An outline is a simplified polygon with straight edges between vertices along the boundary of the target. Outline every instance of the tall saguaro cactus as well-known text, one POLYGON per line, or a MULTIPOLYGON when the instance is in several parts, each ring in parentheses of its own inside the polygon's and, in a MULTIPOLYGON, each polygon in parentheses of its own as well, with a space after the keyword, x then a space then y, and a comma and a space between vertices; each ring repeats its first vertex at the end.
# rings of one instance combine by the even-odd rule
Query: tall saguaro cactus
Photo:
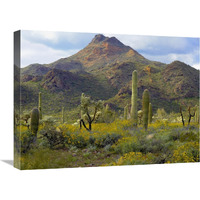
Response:
POLYGON ((149 92, 146 88, 143 93, 142 103, 143 117, 143 125, 145 129, 146 131, 148 127, 148 123, 149 107, 149 103, 150 99, 149 92))
POLYGON ((33 133, 35 137, 35 141, 36 141, 38 128, 39 126, 39 112, 38 108, 34 108, 31 113, 31 132, 33 133))
POLYGON ((42 113, 41 100, 41 92, 39 92, 39 100, 38 104, 39 114, 39 118, 42 119, 42 113))
POLYGON ((132 74, 132 89, 131 104, 131 119, 133 119, 133 122, 136 127, 137 125, 137 100, 138 96, 137 85, 137 72, 135 69, 132 74))
POLYGON ((150 125, 152 122, 152 115, 153 117, 152 109, 152 105, 153 104, 149 103, 149 115, 148 120, 150 125))

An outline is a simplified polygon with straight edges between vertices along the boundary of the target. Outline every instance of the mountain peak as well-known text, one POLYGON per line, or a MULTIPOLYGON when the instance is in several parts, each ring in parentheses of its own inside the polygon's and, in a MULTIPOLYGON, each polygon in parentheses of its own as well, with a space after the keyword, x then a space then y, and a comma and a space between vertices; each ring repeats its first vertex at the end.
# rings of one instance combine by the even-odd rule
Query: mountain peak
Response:
POLYGON ((107 38, 103 41, 113 45, 121 47, 124 46, 126 46, 121 42, 115 37, 111 37, 109 38, 110 37, 107 38))
POLYGON ((107 38, 102 34, 99 34, 95 35, 95 36, 92 41, 92 43, 97 43, 101 42, 107 38))
POLYGON ((97 34, 87 46, 83 49, 69 58, 68 60, 72 61, 73 60, 77 62, 80 62, 84 68, 91 68, 88 71, 104 67, 105 66, 116 62, 131 61, 136 62, 134 61, 141 62, 147 64, 148 60, 146 59, 136 51, 130 47, 125 45, 121 42, 115 37, 109 37, 105 36, 102 34, 97 34))
POLYGON ((107 43, 112 45, 121 47, 126 46, 115 37, 106 37, 102 34, 96 34, 91 43, 96 44, 103 42, 103 43, 107 43))

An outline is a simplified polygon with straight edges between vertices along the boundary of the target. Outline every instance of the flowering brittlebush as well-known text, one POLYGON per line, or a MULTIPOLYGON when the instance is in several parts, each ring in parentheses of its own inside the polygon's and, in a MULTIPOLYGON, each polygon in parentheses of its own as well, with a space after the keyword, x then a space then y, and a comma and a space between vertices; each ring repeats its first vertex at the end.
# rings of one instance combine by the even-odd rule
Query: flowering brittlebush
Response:
POLYGON ((123 155, 123 156, 119 158, 116 162, 111 164, 112 165, 129 165, 146 164, 152 164, 154 159, 155 158, 153 154, 149 153, 147 154, 143 154, 140 152, 130 152, 123 155))
POLYGON ((167 161, 167 163, 171 162, 172 163, 176 163, 199 162, 199 143, 197 142, 187 142, 187 143, 180 145, 175 151, 174 149, 173 155, 171 159, 167 161))

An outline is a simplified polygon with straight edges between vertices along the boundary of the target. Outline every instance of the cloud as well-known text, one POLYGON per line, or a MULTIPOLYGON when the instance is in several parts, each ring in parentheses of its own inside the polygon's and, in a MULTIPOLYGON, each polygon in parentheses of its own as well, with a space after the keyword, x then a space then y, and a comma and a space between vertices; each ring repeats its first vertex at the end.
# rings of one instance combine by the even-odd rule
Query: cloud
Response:
POLYGON ((60 50, 54 49, 50 47, 43 44, 34 43, 26 40, 22 38, 21 43, 21 67, 24 67, 30 64, 37 63, 43 64, 47 64, 55 61, 59 59, 64 57, 68 57, 79 51, 79 49, 71 49, 64 51, 65 50, 60 50))
POLYGON ((30 64, 35 63, 41 63, 39 64, 49 63, 53 62, 63 57, 68 57, 74 54, 85 47, 91 41, 95 34, 93 33, 79 33, 61 32, 39 31, 32 31, 22 30, 21 33, 21 63, 22 67, 24 67, 30 64))
POLYGON ((198 55, 193 54, 191 53, 187 54, 183 54, 169 53, 170 54, 160 55, 155 55, 147 54, 143 54, 143 56, 150 60, 154 61, 158 61, 168 64, 176 60, 178 60, 185 63, 190 65, 191 66, 197 66, 196 62, 197 63, 200 63, 196 61, 198 61, 198 55))
POLYGON ((76 49, 84 48, 91 40, 94 36, 96 34, 90 33, 81 33, 63 32, 59 32, 39 31, 22 31, 22 37, 27 40, 34 43, 43 44, 52 48, 57 49, 63 50, 76 49))
POLYGON ((197 63, 192 66, 193 67, 197 69, 200 70, 200 63, 197 63))
MULTIPOLYGON (((175 37, 153 36, 148 36, 128 35, 114 35, 116 37, 123 43, 131 47, 137 51, 145 57, 150 60, 158 61, 163 62, 168 64, 169 63, 173 62, 175 60, 179 60, 188 64, 192 66, 197 66, 194 64, 199 63, 199 39, 197 38, 175 37)), ((110 34, 109 34, 104 34, 107 36, 114 36, 110 34)))
MULTIPOLYGON (((130 46, 135 49, 138 50, 145 52, 153 52, 160 55, 167 53, 184 53, 192 51, 194 48, 198 48, 199 40, 198 38, 175 37, 173 37, 155 36, 131 35, 115 35, 120 41, 126 45, 130 46)), ((112 35, 108 34, 106 34, 110 36, 112 35)))

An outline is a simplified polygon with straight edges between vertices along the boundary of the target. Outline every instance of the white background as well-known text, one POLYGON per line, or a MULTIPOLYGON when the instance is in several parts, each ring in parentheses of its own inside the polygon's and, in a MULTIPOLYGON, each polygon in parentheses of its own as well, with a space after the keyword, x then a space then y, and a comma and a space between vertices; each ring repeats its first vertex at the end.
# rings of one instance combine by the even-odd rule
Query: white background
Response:
POLYGON ((155 199, 198 199, 200 174, 199 168, 200 164, 175 164, 136 166, 122 167, 109 167, 45 170, 19 171, 8 164, 5 160, 12 160, 13 150, 12 122, 13 100, 13 32, 19 29, 32 30, 89 32, 154 35, 173 36, 183 36, 200 37, 199 14, 199 7, 198 0, 182 1, 170 0, 166 1, 154 0, 140 0, 136 1, 130 0, 117 1, 101 0, 69 0, 59 0, 55 1, 37 0, 24 1, 20 0, 15 1, 7 0, 0 3, 0 20, 1 24, 0 41, 0 65, 1 73, 0 80, 0 122, 0 199, 21 199, 37 200, 64 199, 70 200, 77 199, 94 199, 92 200, 105 199, 155 199))

